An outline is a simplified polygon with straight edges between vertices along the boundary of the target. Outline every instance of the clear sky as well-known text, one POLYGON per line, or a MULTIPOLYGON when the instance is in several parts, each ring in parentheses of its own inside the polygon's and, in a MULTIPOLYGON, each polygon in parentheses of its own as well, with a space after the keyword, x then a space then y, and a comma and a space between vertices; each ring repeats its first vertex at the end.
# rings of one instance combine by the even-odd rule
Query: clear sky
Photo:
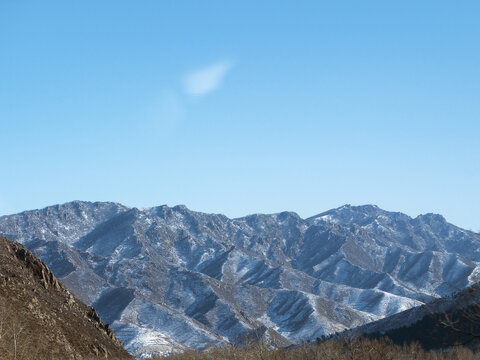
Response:
POLYGON ((20 1, 0 0, 0 130, 1 138, 0 215, 76 200, 114 201, 137 207, 184 204, 193 210, 224 213, 231 218, 257 212, 297 211, 303 218, 343 204, 375 204, 387 210, 404 212, 412 216, 429 212, 442 213, 448 221, 468 229, 480 231, 480 1, 470 1, 319 1, 219 1, 145 0, 20 1))

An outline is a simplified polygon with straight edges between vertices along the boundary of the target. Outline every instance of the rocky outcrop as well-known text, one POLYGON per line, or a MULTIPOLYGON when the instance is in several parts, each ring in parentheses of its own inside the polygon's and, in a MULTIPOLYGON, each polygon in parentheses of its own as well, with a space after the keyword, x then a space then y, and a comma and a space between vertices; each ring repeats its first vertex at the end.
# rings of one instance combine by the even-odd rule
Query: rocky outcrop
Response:
POLYGON ((109 327, 102 322, 95 310, 76 299, 54 275, 45 264, 22 245, 0 236, 0 324, 0 354, 12 355, 22 359, 90 359, 96 357, 118 359, 130 359, 121 342, 109 327))

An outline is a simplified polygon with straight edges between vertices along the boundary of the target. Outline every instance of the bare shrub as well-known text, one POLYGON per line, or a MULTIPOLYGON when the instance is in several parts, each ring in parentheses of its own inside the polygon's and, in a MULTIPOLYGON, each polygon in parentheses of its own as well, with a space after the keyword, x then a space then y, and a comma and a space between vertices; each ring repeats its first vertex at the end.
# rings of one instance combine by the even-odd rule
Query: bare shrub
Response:
POLYGON ((388 339, 368 339, 361 337, 345 339, 326 340, 318 344, 310 343, 301 345, 288 350, 282 349, 271 349, 261 342, 244 347, 230 346, 213 348, 202 352, 190 350, 182 353, 166 356, 156 356, 151 359, 157 360, 214 360, 218 359, 233 360, 342 360, 346 359, 355 360, 471 360, 478 359, 471 350, 461 347, 455 348, 448 351, 424 351, 420 345, 416 343, 402 346, 397 345, 388 339))

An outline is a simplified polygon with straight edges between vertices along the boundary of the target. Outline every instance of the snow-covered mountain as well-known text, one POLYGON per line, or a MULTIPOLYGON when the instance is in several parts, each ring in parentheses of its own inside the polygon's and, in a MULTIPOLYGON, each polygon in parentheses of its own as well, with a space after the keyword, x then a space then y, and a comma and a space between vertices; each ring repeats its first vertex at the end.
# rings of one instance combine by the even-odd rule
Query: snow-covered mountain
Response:
POLYGON ((347 205, 304 220, 291 211, 268 215, 258 214, 232 220, 223 215, 194 212, 183 206, 163 206, 145 209, 130 208, 116 203, 93 203, 77 201, 0 218, 0 234, 22 243, 39 256, 62 281, 82 300, 95 306, 103 321, 109 323, 130 352, 138 356, 188 347, 200 349, 210 345, 240 341, 247 336, 259 335, 281 344, 312 338, 364 324, 421 304, 433 298, 450 294, 478 281, 480 272, 480 235, 451 225, 441 215, 427 214, 413 219, 404 214, 388 212, 371 205, 357 207, 347 205))

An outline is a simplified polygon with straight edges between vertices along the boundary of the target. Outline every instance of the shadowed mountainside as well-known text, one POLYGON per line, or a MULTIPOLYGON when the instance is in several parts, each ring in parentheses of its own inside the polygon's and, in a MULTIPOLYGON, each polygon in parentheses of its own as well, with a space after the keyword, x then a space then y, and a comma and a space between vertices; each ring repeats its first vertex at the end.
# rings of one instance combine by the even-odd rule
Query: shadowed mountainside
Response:
POLYGON ((478 352, 480 346, 480 284, 476 284, 451 296, 441 298, 420 306, 365 325, 347 332, 347 334, 359 334, 374 338, 388 337, 394 342, 398 344, 417 342, 426 350, 451 348, 458 345, 466 346, 478 352))

